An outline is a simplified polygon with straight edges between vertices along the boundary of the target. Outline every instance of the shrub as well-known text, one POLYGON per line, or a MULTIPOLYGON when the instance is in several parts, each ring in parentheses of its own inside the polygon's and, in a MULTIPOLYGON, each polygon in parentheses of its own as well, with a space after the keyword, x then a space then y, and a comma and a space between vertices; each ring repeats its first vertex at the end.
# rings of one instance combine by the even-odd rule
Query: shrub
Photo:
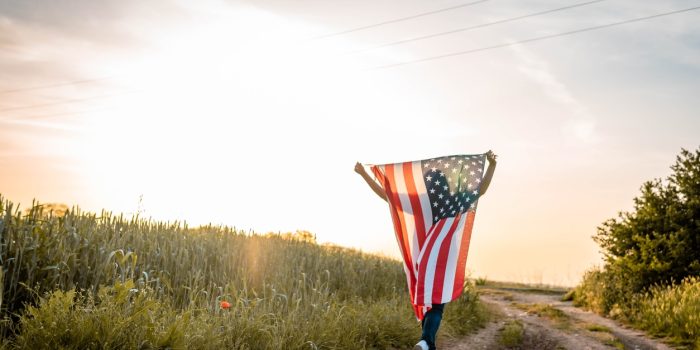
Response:
POLYGON ((671 168, 673 172, 665 183, 658 179, 644 183, 641 189, 642 194, 634 199, 634 212, 620 213, 618 219, 611 219, 603 223, 594 239, 602 247, 606 262, 605 270, 624 278, 624 287, 634 293, 641 292, 652 285, 669 283, 679 281, 688 276, 700 276, 700 221, 696 218, 700 217, 700 148, 693 153, 683 149, 671 168))

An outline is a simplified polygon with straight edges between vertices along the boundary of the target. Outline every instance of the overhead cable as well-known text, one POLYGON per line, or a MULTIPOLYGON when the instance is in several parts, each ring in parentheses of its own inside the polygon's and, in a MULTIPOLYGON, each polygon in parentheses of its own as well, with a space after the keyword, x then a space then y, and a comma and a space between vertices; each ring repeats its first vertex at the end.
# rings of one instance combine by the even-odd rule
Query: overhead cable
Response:
POLYGON ((310 40, 317 40, 350 33, 368 29, 409 20, 417 18, 457 9, 471 6, 475 5, 489 1, 490 0, 482 0, 478 1, 475 1, 440 9, 409 16, 386 21, 354 28, 337 32, 322 35, 311 38, 310 40))
POLYGON ((541 36, 517 41, 473 49, 428 57, 420 59, 373 67, 366 69, 370 71, 391 68, 440 59, 450 57, 471 54, 478 52, 496 49, 511 46, 560 37, 617 26, 656 18, 700 9, 700 6, 689 8, 642 17, 596 26, 583 28, 575 30, 554 34, 541 36))
POLYGON ((461 28, 412 38, 387 43, 371 47, 348 52, 347 54, 355 54, 373 50, 407 43, 446 35, 473 30, 504 23, 512 22, 528 18, 579 7, 601 2, 607 0, 595 0, 575 4, 558 8, 542 11, 495 21, 461 28))

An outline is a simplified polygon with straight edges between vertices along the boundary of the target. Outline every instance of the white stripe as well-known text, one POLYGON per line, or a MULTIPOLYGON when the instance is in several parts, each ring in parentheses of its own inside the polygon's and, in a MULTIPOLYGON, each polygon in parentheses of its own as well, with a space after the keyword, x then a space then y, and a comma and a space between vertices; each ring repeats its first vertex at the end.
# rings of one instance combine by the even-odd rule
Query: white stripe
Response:
MULTIPOLYGON (((445 219, 445 223, 435 241, 430 252, 424 252, 422 259, 429 259, 426 265, 424 283, 424 304, 432 304, 432 293, 435 274, 436 263, 438 258, 442 242, 449 231, 455 218, 450 216, 449 218, 445 219)), ((436 234, 434 231, 432 235, 436 234)), ((425 247, 427 249, 427 243, 425 247)))
POLYGON ((430 206, 429 196, 426 189, 421 166, 421 162, 417 161, 412 163, 413 176, 416 188, 416 191, 419 196, 420 203, 422 211, 424 222, 424 231, 426 235, 433 223, 432 210, 430 206))
POLYGON ((454 284, 456 277, 457 263, 460 251, 463 247, 460 247, 461 240, 464 233, 464 228, 466 224, 468 215, 465 211, 460 219, 457 229, 451 240, 449 253, 446 265, 445 277, 443 285, 443 293, 441 297, 441 303, 443 303, 451 301, 454 284))
MULTIPOLYGON (((406 280, 409 291, 411 288, 410 281, 412 276, 416 277, 416 271, 409 269, 408 262, 404 259, 403 269, 406 275, 406 280)), ((400 253, 403 255, 401 242, 400 242, 398 234, 395 233, 395 236, 400 253)), ((386 177, 385 165, 377 165, 377 167, 384 176, 386 177)), ((387 198, 387 203, 389 206, 390 211, 392 211, 391 205, 387 198)), ((388 197, 388 191, 386 188, 384 189, 388 197)), ((402 225, 398 222, 399 227, 402 225)), ((396 169, 395 165, 393 169, 396 169)), ((383 188, 384 184, 381 184, 383 188)), ((391 216, 393 220, 393 215, 391 215, 391 216)))
POLYGON ((409 247, 411 255, 411 262, 412 268, 416 273, 415 265, 419 252, 418 242, 413 211, 410 201, 404 176, 402 164, 394 164, 394 173, 396 188, 400 201, 403 213, 403 219, 406 229, 406 235, 409 241, 409 247))

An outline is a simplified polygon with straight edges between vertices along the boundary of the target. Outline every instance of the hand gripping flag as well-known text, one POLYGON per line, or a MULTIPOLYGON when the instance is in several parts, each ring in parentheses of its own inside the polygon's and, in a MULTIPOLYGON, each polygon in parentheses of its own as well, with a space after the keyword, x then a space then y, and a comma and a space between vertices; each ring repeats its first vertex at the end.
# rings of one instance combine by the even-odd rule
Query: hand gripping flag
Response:
POLYGON ((476 155, 456 155, 410 162, 378 165, 372 165, 371 169, 379 182, 386 192, 398 245, 402 254, 412 305, 419 321, 432 304, 446 303, 455 299, 462 293, 465 276, 465 270, 470 238, 486 160, 486 154, 476 155))

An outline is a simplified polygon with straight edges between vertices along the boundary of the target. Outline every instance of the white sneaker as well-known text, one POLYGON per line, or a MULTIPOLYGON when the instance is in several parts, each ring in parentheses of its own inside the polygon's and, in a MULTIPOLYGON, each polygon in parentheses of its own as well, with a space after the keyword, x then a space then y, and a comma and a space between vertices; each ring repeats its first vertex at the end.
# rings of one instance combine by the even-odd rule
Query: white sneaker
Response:
POLYGON ((429 347, 426 341, 424 340, 422 340, 416 344, 413 349, 414 350, 429 350, 429 347))

